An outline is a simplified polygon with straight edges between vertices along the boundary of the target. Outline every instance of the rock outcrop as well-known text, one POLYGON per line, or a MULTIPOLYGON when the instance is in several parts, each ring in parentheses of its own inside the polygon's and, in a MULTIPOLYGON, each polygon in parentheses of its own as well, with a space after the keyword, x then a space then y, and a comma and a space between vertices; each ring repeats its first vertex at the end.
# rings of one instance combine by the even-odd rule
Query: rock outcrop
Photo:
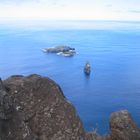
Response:
MULTIPOLYGON (((6 95, 13 100, 14 113, 9 118, 9 114, 7 117, 7 112, 10 107, 10 106, 3 104, 0 107, 6 110, 1 112, 4 114, 1 119, 5 119, 2 126, 0 126, 2 130, 0 136, 2 136, 0 140, 84 140, 85 134, 82 124, 74 108, 66 99, 62 91, 58 85, 51 80, 37 75, 32 75, 27 77, 19 76, 13 76, 9 78, 3 82, 5 88, 2 86, 0 94, 3 95, 1 99, 5 100, 4 96, 6 95)), ((9 103, 9 99, 7 103, 9 103)))
POLYGON ((140 130, 133 120, 131 116, 127 110, 121 110, 123 111, 116 112, 111 114, 110 123, 110 127, 111 131, 110 138, 112 140, 140 140, 140 130))
POLYGON ((16 75, 18 76, 13 76, 3 81, 3 83, 0 79, 0 140, 140 140, 140 131, 132 119, 130 115, 126 110, 114 113, 111 116, 110 122, 110 126, 111 132, 106 136, 102 137, 93 132, 89 133, 86 133, 83 127, 82 123, 73 106, 68 102, 63 93, 60 87, 53 81, 48 78, 42 77, 38 75, 31 75, 26 77, 16 75))

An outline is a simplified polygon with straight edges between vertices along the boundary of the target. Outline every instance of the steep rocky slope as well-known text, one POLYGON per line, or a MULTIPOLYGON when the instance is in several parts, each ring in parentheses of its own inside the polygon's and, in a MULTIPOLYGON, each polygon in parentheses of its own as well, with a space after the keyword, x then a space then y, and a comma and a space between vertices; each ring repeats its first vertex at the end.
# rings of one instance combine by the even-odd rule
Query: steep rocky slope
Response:
POLYGON ((53 81, 48 78, 42 77, 38 75, 31 75, 26 77, 16 75, 18 76, 13 76, 3 81, 0 80, 0 140, 140 140, 140 130, 133 121, 130 115, 126 110, 114 113, 112 113, 110 121, 110 126, 111 132, 108 136, 102 137, 94 133, 86 133, 83 127, 82 123, 73 106, 68 102, 63 93, 60 87, 53 81))

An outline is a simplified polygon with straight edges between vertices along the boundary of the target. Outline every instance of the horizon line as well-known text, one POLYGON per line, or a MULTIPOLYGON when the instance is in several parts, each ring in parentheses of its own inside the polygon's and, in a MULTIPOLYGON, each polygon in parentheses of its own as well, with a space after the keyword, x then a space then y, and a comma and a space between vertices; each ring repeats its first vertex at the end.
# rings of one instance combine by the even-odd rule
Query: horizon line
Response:
POLYGON ((7 18, 5 19, 0 19, 0 21, 63 21, 67 22, 74 21, 81 22, 79 21, 84 22, 84 21, 88 22, 86 21, 91 22, 96 21, 111 22, 140 22, 140 20, 124 20, 110 19, 27 19, 23 18, 25 19, 17 18, 11 18, 13 19, 9 18, 11 19, 7 18))

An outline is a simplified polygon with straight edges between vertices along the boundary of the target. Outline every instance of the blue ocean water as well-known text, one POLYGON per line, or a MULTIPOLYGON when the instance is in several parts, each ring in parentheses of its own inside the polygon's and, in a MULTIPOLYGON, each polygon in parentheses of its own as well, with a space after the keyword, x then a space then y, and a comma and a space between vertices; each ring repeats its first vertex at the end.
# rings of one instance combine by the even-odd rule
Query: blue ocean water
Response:
POLYGON ((96 128, 98 133, 104 134, 109 131, 109 117, 111 112, 117 111, 123 109, 128 109, 139 126, 140 126, 140 50, 140 22, 131 23, 123 22, 116 23, 112 22, 100 23, 100 24, 92 22, 84 24, 75 23, 62 27, 60 23, 58 29, 50 26, 33 26, 35 27, 29 26, 20 27, 1 24, 0 27, 0 78, 5 79, 11 75, 17 74, 28 75, 34 73, 49 77, 56 81, 61 87, 65 95, 75 106, 86 130, 90 131, 96 128), (73 57, 64 57, 51 54, 45 54, 40 49, 63 44, 76 48, 77 54, 73 57), (91 75, 87 78, 83 72, 83 67, 87 61, 89 61, 91 65, 91 75))

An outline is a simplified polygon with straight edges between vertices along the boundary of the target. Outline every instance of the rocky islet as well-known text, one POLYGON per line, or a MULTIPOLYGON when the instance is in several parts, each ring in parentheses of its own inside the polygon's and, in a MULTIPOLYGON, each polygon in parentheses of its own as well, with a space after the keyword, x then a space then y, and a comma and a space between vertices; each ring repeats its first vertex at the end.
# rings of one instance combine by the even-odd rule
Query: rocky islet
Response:
POLYGON ((43 52, 48 53, 54 53, 58 55, 62 55, 63 56, 68 57, 72 56, 76 54, 75 48, 72 48, 68 46, 62 45, 59 46, 48 48, 43 49, 43 52))

